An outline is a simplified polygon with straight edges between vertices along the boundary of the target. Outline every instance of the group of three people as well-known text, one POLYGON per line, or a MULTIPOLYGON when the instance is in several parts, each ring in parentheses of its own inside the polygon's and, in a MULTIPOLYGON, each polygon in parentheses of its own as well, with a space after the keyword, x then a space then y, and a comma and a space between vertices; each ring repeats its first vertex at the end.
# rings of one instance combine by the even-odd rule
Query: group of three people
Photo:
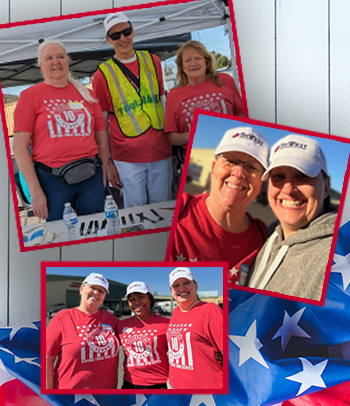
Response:
POLYGON ((171 294, 177 304, 170 319, 152 313, 154 298, 146 284, 141 281, 134 281, 127 287, 126 296, 130 309, 135 316, 120 320, 107 311, 100 308, 109 289, 108 281, 100 274, 92 273, 85 279, 80 287, 80 305, 71 309, 62 310, 55 315, 48 325, 46 335, 46 389, 117 389, 118 375, 119 348, 121 344, 125 354, 123 384, 121 389, 221 389, 223 385, 223 313, 219 306, 201 301, 197 294, 198 285, 190 269, 186 267, 179 267, 172 270, 169 276, 171 294))
POLYGON ((330 184, 325 157, 318 143, 314 138, 296 134, 290 134, 278 141, 271 149, 271 157, 268 141, 251 127, 241 127, 228 130, 215 151, 215 158, 212 164, 210 193, 192 196, 187 193, 183 194, 182 201, 170 256, 174 261, 214 261, 223 260, 228 261, 230 269, 229 277, 231 286, 238 283, 250 287, 308 299, 320 300, 335 225, 336 213, 332 212, 330 201, 330 184), (262 190, 265 181, 268 181, 268 200, 271 208, 278 221, 272 224, 268 231, 263 221, 253 219, 246 211, 262 190))
POLYGON ((38 63, 45 81, 31 87, 21 93, 15 113, 14 152, 18 167, 28 185, 34 214, 38 217, 50 221, 62 218, 64 203, 70 202, 79 215, 103 211, 104 195, 103 190, 107 180, 114 188, 122 189, 124 208, 169 200, 171 196, 172 157, 172 145, 186 146, 194 110, 199 107, 213 111, 239 115, 243 114, 242 102, 234 81, 229 75, 217 73, 211 56, 202 44, 193 41, 183 44, 178 53, 177 60, 179 84, 176 89, 171 89, 165 110, 165 94, 161 64, 157 56, 146 51, 135 51, 133 42, 135 34, 132 24, 123 12, 108 14, 104 21, 106 40, 114 49, 113 57, 100 65, 93 78, 93 92, 89 91, 80 81, 73 78, 69 71, 69 58, 62 43, 55 40, 48 40, 41 43, 38 50, 38 63), (67 183, 61 175, 64 165, 82 168, 76 179, 67 183), (87 157, 95 169, 87 171, 86 179, 81 177, 87 157))

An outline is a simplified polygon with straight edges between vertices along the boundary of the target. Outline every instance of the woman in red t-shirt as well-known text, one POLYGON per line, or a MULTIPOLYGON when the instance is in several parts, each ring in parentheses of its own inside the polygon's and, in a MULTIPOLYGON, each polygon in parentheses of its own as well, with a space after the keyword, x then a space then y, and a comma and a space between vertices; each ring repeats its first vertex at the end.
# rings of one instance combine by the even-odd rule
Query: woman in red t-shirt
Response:
POLYGON ((93 95, 79 80, 72 78, 69 69, 69 59, 63 44, 55 39, 40 43, 38 50, 38 63, 45 81, 28 88, 20 94, 14 117, 14 152, 17 164, 29 188, 34 215, 48 221, 61 219, 63 215, 64 203, 70 202, 79 215, 103 211, 104 197, 104 186, 107 175, 113 186, 120 187, 118 175, 113 163, 109 158, 108 139, 100 105, 93 95), (93 158, 96 165, 96 173, 91 169, 85 179, 79 177, 74 184, 63 182, 57 172, 62 166, 82 158, 93 158), (31 145, 32 155, 28 152, 31 145))
POLYGON ((109 288, 108 282, 101 274, 91 273, 83 282, 80 288, 81 301, 79 306, 59 311, 49 323, 46 333, 46 389, 116 389, 118 381, 118 363, 119 341, 115 333, 117 327, 118 319, 113 315, 105 310, 100 309, 109 288))
POLYGON ((169 324, 169 319, 151 314, 151 309, 154 304, 154 298, 146 284, 140 281, 133 281, 127 288, 126 296, 130 309, 135 315, 135 316, 119 321, 117 329, 120 341, 126 355, 124 363, 124 381, 122 389, 157 389, 168 388, 166 384, 168 376, 168 364, 166 332, 169 324))
POLYGON ((216 304, 201 302, 197 294, 198 286, 189 268, 179 267, 173 270, 169 276, 171 294, 178 305, 175 309, 171 317, 167 333, 169 352, 169 389, 187 389, 191 390, 204 389, 214 390, 223 388, 223 369, 218 357, 222 360, 223 346, 223 312, 216 304))
POLYGON ((167 94, 165 121, 165 127, 164 131, 169 134, 169 141, 174 146, 181 146, 182 153, 177 155, 183 160, 185 154, 194 112, 196 108, 238 116, 243 116, 243 107, 241 97, 237 88, 234 80, 230 75, 223 73, 217 73, 215 66, 215 61, 203 44, 197 41, 191 40, 181 45, 177 53, 176 63, 177 65, 177 76, 178 84, 167 94))

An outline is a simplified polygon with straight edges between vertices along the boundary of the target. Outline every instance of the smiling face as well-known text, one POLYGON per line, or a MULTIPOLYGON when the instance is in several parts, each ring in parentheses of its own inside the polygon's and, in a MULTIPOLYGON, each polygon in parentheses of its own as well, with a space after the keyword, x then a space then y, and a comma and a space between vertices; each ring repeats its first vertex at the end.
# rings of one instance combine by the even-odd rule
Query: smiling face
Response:
POLYGON ((81 303, 80 306, 83 311, 90 313, 96 313, 101 305, 103 304, 103 301, 106 295, 106 290, 102 287, 98 285, 90 285, 86 284, 80 286, 81 303))
POLYGON ((245 212, 248 207, 258 195, 261 191, 262 183, 261 176, 263 172, 263 166, 254 158, 246 153, 238 152, 229 152, 221 154, 213 163, 211 174, 211 186, 210 197, 215 204, 222 206, 225 210, 240 209, 245 212), (237 162, 238 159, 241 165, 234 165, 233 162, 237 162), (243 166, 251 169, 246 170, 243 166))
POLYGON ((189 47, 183 52, 182 59, 182 65, 183 71, 186 75, 188 80, 188 85, 194 85, 202 83, 206 77, 206 72, 207 66, 205 58, 198 51, 193 48, 189 47))
POLYGON ((268 196, 269 203, 273 211, 280 222, 284 233, 285 238, 307 225, 323 211, 324 199, 328 196, 330 189, 330 185, 329 178, 324 179, 321 171, 318 176, 312 178, 304 174, 298 170, 290 167, 278 167, 271 171, 269 179, 268 196))
POLYGON ((147 319, 151 314, 150 310, 151 304, 150 299, 148 295, 143 293, 142 293, 135 292, 128 295, 128 304, 131 311, 134 312, 138 319, 143 320, 147 319))
POLYGON ((188 280, 187 278, 179 278, 174 281, 171 287, 171 293, 174 299, 179 306, 181 310, 186 310, 192 306, 197 300, 197 283, 192 280, 188 280))
MULTIPOLYGON (((133 57, 135 53, 133 47, 133 42, 135 34, 133 29, 132 32, 129 36, 124 36, 122 33, 118 40, 113 40, 107 35, 106 38, 107 42, 113 46, 115 53, 116 59, 121 60, 128 59, 133 57)), ((119 23, 111 27, 108 33, 110 35, 117 32, 120 32, 130 27, 130 23, 125 22, 123 23, 119 23)))
POLYGON ((40 68, 44 77, 45 82, 49 84, 55 85, 60 84, 65 85, 68 81, 68 76, 69 68, 68 57, 65 51, 60 44, 53 43, 48 43, 43 49, 40 58, 40 68))

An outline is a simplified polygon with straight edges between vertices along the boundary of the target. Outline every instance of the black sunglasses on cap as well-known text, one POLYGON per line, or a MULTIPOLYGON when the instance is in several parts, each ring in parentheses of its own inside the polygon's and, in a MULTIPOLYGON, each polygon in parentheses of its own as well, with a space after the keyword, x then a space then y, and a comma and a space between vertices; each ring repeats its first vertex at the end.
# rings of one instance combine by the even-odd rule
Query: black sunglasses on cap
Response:
POLYGON ((114 32, 114 33, 108 35, 113 41, 120 40, 122 33, 124 37, 127 37, 131 35, 133 28, 134 27, 129 27, 123 30, 118 32, 114 32))

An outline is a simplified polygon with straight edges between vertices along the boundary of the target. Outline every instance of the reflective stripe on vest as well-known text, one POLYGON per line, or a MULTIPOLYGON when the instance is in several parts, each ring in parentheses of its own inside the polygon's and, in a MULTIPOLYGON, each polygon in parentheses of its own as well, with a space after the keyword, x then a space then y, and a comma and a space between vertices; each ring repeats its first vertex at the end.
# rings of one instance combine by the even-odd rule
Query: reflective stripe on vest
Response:
POLYGON ((110 92, 115 116, 123 134, 128 137, 136 137, 144 133, 151 127, 157 130, 162 130, 164 127, 164 114, 159 95, 159 86, 157 74, 151 55, 146 51, 136 51, 139 66, 140 78, 140 88, 138 92, 116 63, 111 59, 101 64, 99 67, 105 77, 110 92))

